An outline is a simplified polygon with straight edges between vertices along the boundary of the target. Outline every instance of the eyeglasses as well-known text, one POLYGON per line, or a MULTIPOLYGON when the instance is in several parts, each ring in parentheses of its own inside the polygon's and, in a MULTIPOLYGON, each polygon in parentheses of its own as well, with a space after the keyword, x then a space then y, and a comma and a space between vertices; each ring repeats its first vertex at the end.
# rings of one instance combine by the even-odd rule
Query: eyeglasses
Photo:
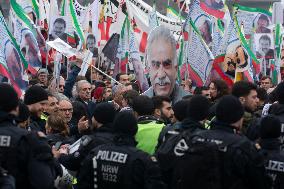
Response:
POLYGON ((59 109, 59 111, 64 112, 68 112, 72 113, 73 112, 73 108, 69 108, 71 109, 59 109))

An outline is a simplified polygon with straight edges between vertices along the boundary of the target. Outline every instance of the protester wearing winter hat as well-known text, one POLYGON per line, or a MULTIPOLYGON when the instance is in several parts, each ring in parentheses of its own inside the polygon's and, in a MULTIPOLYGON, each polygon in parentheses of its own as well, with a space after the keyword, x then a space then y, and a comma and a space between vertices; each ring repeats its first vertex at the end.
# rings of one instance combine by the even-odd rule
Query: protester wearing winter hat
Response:
POLYGON ((42 87, 38 86, 31 86, 31 87, 27 89, 24 98, 24 102, 28 107, 31 114, 31 122, 29 126, 28 127, 29 130, 36 131, 40 131, 45 133, 45 127, 46 121, 41 119, 41 115, 43 114, 45 107, 48 101, 48 93, 42 87))
MULTIPOLYGON (((1 146, 0 150, 1 158, 1 167, 8 172, 4 174, 12 175, 15 179, 16 188, 53 188, 54 184, 54 179, 57 177, 55 168, 50 148, 37 138, 38 136, 21 128, 17 127, 16 121, 18 114, 18 108, 19 100, 16 92, 10 84, 0 83, 0 130, 1 146)), ((1 176, 1 180, 6 179, 1 176)))
POLYGON ((69 155, 59 154, 60 153, 54 151, 56 157, 59 158, 60 163, 65 166, 68 170, 78 171, 81 162, 88 154, 92 149, 102 144, 106 144, 112 142, 113 136, 114 138, 113 132, 112 123, 114 119, 116 112, 114 107, 112 103, 108 103, 105 102, 98 104, 94 110, 93 118, 92 119, 93 133, 88 135, 82 136, 81 139, 82 142, 79 148, 79 150, 74 153, 69 155))
MULTIPOLYGON (((256 146, 244 136, 238 133, 242 127, 244 109, 239 99, 231 95, 228 95, 221 98, 218 103, 216 109, 216 120, 212 121, 210 130, 201 131, 197 133, 198 137, 202 139, 201 141, 205 141, 214 143, 220 147, 220 149, 225 149, 222 161, 215 161, 213 166, 223 167, 224 172, 222 172, 222 188, 260 188, 262 189, 270 187, 270 182, 266 175, 263 160, 257 150, 256 146)), ((208 181, 204 180, 202 182, 206 185, 208 181)), ((196 188, 193 182, 191 187, 196 188)), ((205 174, 203 178, 207 178, 205 174)), ((184 186, 180 188, 186 188, 184 186)))
POLYGON ((147 153, 140 151, 136 147, 135 135, 138 129, 137 121, 132 111, 123 111, 118 113, 114 121, 113 126, 114 131, 116 134, 112 144, 101 145, 91 151, 87 158, 83 161, 78 176, 78 184, 76 188, 80 189, 87 188, 100 188, 117 189, 115 188, 134 189, 150 188, 161 189, 165 187, 161 180, 161 176, 157 161, 154 157, 150 157, 147 153), (110 177, 115 178, 115 182, 111 179, 101 179, 108 171, 102 167, 117 167, 118 172, 112 172, 110 177), (116 159, 113 158, 116 153, 120 158, 116 159), (91 173, 97 173, 95 174, 89 174, 91 173))
POLYGON ((266 164, 265 167, 269 176, 270 176, 273 182, 272 187, 273 188, 283 188, 284 186, 284 178, 283 169, 280 167, 283 167, 284 163, 284 153, 280 148, 280 144, 281 125, 280 121, 277 117, 269 115, 261 119, 260 126, 260 140, 259 145, 261 146, 261 150, 262 154, 264 154, 266 164))

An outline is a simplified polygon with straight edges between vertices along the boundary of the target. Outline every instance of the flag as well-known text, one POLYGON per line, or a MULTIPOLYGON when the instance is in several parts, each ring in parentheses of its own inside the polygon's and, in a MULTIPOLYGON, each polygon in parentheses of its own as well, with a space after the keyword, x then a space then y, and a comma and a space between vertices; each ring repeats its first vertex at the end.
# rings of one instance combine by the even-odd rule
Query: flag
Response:
MULTIPOLYGON (((32 73, 36 73, 37 70, 42 67, 41 59, 41 55, 38 42, 36 41, 40 40, 40 35, 30 19, 29 18, 24 12, 22 8, 15 0, 11 0, 11 19, 14 27, 13 32, 13 34, 15 38, 17 43, 19 44, 21 51, 23 51, 25 55, 25 57, 28 63, 27 65, 24 65, 24 67, 29 69, 32 73)), ((46 45, 44 44, 39 44, 42 45, 46 45)))
POLYGON ((205 43, 202 38, 201 35, 192 20, 188 20, 191 28, 189 34, 189 45, 187 49, 187 66, 189 77, 190 78, 195 82, 197 86, 203 86, 206 82, 211 71, 212 67, 213 60, 214 58, 210 50, 205 43))
POLYGON ((150 13, 149 16, 149 23, 150 33, 155 27, 159 26, 159 24, 157 18, 156 9, 156 5, 154 2, 153 9, 150 13))
POLYGON ((259 74, 260 72, 260 63, 253 52, 252 51, 248 43, 247 42, 245 37, 240 27, 235 14, 233 14, 233 21, 234 21, 237 32, 242 46, 247 53, 252 63, 252 65, 254 69, 256 74, 259 74))
POLYGON ((213 26, 212 42, 212 53, 215 57, 216 56, 220 55, 220 48, 221 48, 224 36, 223 32, 224 30, 223 25, 222 27, 221 21, 219 18, 216 22, 215 21, 213 26))
POLYGON ((47 23, 49 14, 50 6, 49 1, 47 0, 39 0, 39 4, 38 9, 39 7, 39 12, 38 23, 40 27, 46 30, 48 30, 48 26, 47 23))
POLYGON ((204 0, 200 0, 200 6, 202 10, 203 10, 210 15, 211 15, 217 18, 222 19, 224 17, 225 13, 225 5, 223 0, 213 1, 204 0))
POLYGON ((242 6, 238 4, 234 4, 233 9, 234 7, 236 17, 238 24, 239 25, 243 24, 244 26, 244 36, 248 39, 250 38, 252 33, 271 33, 272 31, 268 28, 269 26, 272 22, 272 12, 262 9, 258 8, 254 8, 250 7, 242 6), (260 19, 263 19, 268 22, 266 26, 262 25, 264 24, 258 25, 258 20, 260 19))
POLYGON ((129 53, 129 35, 130 23, 127 17, 126 17, 123 24, 120 35, 119 44, 118 56, 117 56, 120 60, 120 71, 125 73, 126 71, 127 73, 127 65, 129 56, 128 51, 129 53))
POLYGON ((24 68, 24 66, 26 63, 25 59, 22 53, 21 52, 19 47, 12 35, 9 31, 5 22, 4 16, 3 16, 1 10, 0 13, 0 65, 0 74, 3 76, 7 77, 14 88, 17 92, 20 97, 21 95, 21 90, 25 90, 27 87, 27 82, 23 79, 25 66, 24 68))
POLYGON ((92 18, 91 16, 92 24, 92 31, 94 36, 96 37, 98 43, 99 39, 99 34, 98 27, 100 15, 99 8, 99 2, 100 1, 96 0, 91 4, 91 12, 92 18))
POLYGON ((68 19, 68 23, 72 24, 72 30, 71 28, 69 29, 67 28, 68 37, 67 38, 69 43, 71 44, 75 42, 75 37, 74 32, 78 35, 80 40, 80 44, 79 48, 84 45, 85 41, 85 39, 83 31, 81 25, 78 20, 74 6, 73 1, 74 0, 63 0, 62 3, 61 16, 66 16, 68 19))

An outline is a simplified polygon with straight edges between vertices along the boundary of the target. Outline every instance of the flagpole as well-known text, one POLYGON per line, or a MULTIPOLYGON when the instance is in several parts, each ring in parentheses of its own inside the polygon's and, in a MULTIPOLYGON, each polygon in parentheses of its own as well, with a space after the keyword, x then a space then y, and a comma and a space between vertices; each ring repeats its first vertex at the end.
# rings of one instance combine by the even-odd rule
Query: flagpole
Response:
MULTIPOLYGON (((178 17, 180 21, 181 22, 182 22, 181 15, 180 17, 181 13, 182 9, 183 9, 186 2, 186 0, 184 0, 184 4, 183 2, 182 6, 179 11, 178 17)), ((182 29, 183 31, 182 27, 183 29, 183 23, 181 26, 181 31, 177 41, 179 41, 182 34, 182 29)), ((179 7, 179 6, 178 5, 178 7, 179 7)), ((185 22, 186 22, 186 21, 185 20, 185 22)))
POLYGON ((124 85, 123 84, 119 82, 107 74, 102 71, 98 68, 96 68, 96 67, 92 65, 93 68, 97 71, 104 75, 108 78, 115 82, 116 83, 120 85, 124 85))
MULTIPOLYGON (((188 41, 189 39, 188 44, 191 45, 192 43, 192 28, 191 24, 189 24, 190 28, 189 26, 189 34, 188 38, 189 36, 188 41)), ((190 54, 187 53, 186 66, 187 67, 186 70, 187 78, 186 79, 190 78, 189 77, 189 60, 188 62, 189 58, 188 55, 190 54)), ((187 52, 187 49, 186 51, 187 52)))

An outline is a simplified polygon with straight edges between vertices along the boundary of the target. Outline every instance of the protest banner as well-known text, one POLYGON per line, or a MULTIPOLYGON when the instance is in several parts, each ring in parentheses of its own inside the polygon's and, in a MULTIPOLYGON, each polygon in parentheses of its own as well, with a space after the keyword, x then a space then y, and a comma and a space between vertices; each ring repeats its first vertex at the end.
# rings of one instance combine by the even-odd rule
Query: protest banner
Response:
POLYGON ((189 35, 189 45, 187 48, 188 54, 187 56, 188 58, 186 63, 188 64, 187 69, 188 69, 189 77, 190 78, 195 82, 197 86, 203 86, 206 82, 207 79, 210 74, 214 57, 210 50, 207 46, 201 35, 192 20, 189 21, 189 22, 191 29, 191 31, 189 35))
POLYGON ((271 21, 272 17, 272 13, 266 10, 264 10, 259 8, 255 8, 247 7, 236 4, 235 3, 234 8, 236 10, 236 14, 237 20, 239 25, 243 24, 244 28, 244 34, 247 39, 249 39, 251 34, 254 33, 271 33, 272 31, 269 27, 272 23, 271 21))
POLYGON ((24 71, 26 66, 27 68, 27 63, 23 55, 20 50, 20 48, 17 44, 11 33, 9 31, 5 22, 5 20, 0 10, 0 32, 1 30, 0 37, 0 74, 5 77, 9 79, 10 83, 13 85, 19 96, 21 95, 21 90, 25 90, 27 86, 27 82, 23 79, 24 77, 24 71))

